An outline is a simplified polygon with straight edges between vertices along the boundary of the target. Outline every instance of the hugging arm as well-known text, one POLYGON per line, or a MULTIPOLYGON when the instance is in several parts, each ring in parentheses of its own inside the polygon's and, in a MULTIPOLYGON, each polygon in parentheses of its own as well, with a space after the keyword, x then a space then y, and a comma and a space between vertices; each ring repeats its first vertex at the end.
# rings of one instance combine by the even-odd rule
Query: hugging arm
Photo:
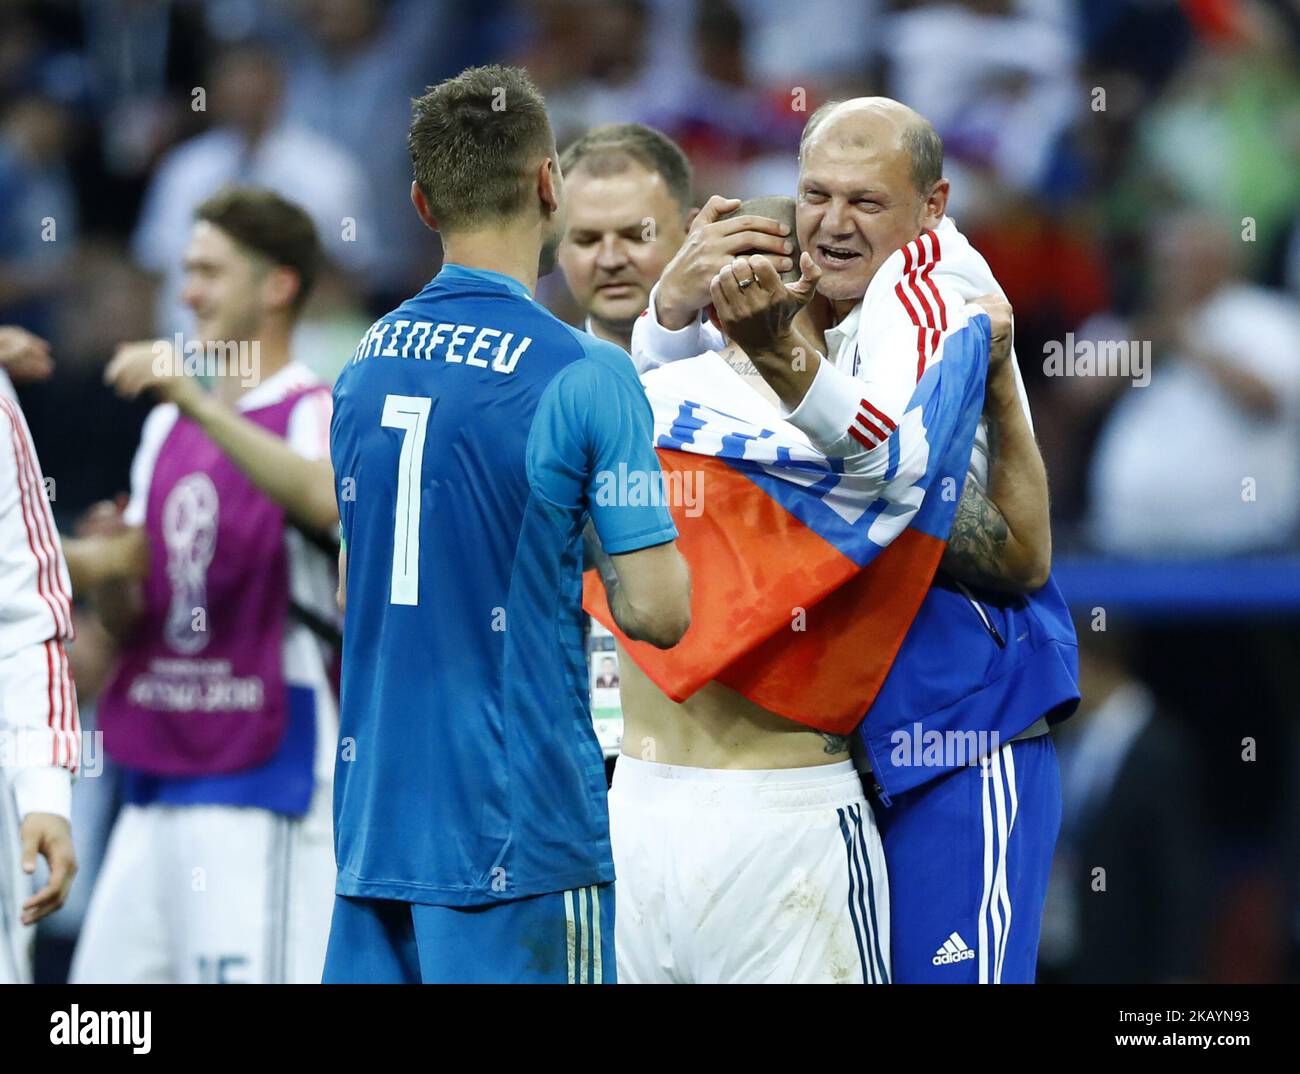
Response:
POLYGON ((990 309, 993 333, 984 415, 987 426, 989 450, 988 489, 982 489, 967 475, 941 567, 960 580, 978 587, 1012 593, 1031 593, 1046 583, 1051 567, 1051 540, 1048 485, 1044 464, 1020 398, 1010 348, 1010 307, 1003 321, 990 309))

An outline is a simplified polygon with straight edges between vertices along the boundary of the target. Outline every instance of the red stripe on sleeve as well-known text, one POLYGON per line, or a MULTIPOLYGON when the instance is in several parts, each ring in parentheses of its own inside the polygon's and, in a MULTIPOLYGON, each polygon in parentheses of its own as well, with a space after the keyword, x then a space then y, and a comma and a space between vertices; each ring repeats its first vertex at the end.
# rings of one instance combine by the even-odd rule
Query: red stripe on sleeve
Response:
POLYGON ((14 453, 18 482, 20 506, 29 548, 37 567, 37 592, 49 609, 55 631, 60 631, 60 612, 51 598, 46 578, 47 562, 39 531, 35 525, 31 514, 30 491, 25 475, 24 458, 19 433, 18 418, 12 405, 6 400, 0 399, 0 405, 9 417, 11 426, 11 445, 14 453), (42 551, 37 551, 40 543, 42 551))
POLYGON ((916 271, 907 276, 910 289, 917 299, 919 305, 924 313, 927 327, 934 329, 936 325, 936 318, 924 293, 918 284, 916 271))
POLYGON ((861 425, 865 431, 871 435, 878 442, 887 439, 887 434, 863 414, 859 413, 855 419, 856 423, 861 425))
POLYGON ((867 438, 868 437, 855 426, 850 426, 848 433, 863 445, 869 449, 873 448, 877 445, 867 438))
POLYGON ((925 360, 924 341, 924 328, 921 324, 915 309, 908 300, 902 286, 902 281, 895 284, 895 292, 907 311, 913 323, 918 328, 918 371, 917 376, 918 382, 924 367, 925 360))
POLYGON ((80 726, 75 685, 72 680, 69 663, 65 647, 60 641, 56 641, 55 646, 60 658, 62 670, 62 688, 65 704, 63 719, 63 738, 66 758, 65 765, 75 774, 79 768, 80 726))
POLYGON ((938 290, 931 280, 930 275, 934 266, 941 259, 941 251, 938 236, 933 230, 925 233, 929 238, 933 248, 933 260, 922 272, 921 277, 933 295, 940 317, 940 331, 947 331, 946 307, 938 290))
MULTIPOLYGON (((44 558, 44 580, 42 584, 38 571, 38 585, 43 584, 43 594, 48 602, 52 599, 56 630, 62 636, 71 636, 72 631, 70 594, 65 590, 59 569, 60 553, 53 532, 53 522, 35 460, 35 454, 25 430, 25 424, 16 409, 6 402, 15 441, 16 464, 26 477, 25 504, 30 511, 36 541, 44 558)), ((24 483, 20 480, 20 490, 24 483)))
POLYGON ((61 696, 61 691, 56 695, 56 665, 52 640, 47 640, 44 645, 47 659, 47 725, 51 732, 51 764, 59 766, 58 748, 59 740, 58 725, 59 719, 56 713, 56 696, 61 696))
POLYGON ((895 422, 865 399, 862 399, 861 404, 869 413, 873 415, 891 432, 897 427, 895 422))

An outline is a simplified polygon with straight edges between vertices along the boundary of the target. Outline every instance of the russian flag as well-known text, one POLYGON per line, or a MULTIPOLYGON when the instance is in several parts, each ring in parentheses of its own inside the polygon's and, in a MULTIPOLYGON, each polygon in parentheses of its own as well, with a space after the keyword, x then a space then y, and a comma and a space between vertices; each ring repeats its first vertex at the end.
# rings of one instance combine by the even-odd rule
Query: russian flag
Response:
POLYGON ((882 442, 851 463, 825 456, 754 393, 720 356, 712 352, 652 369, 642 378, 654 412, 656 445, 681 550, 692 572, 692 625, 680 644, 668 651, 630 640, 617 629, 595 571, 584 578, 584 606, 610 630, 651 680, 674 701, 683 702, 708 681, 718 680, 767 710, 828 733, 850 734, 873 701, 939 566, 966 475, 982 405, 989 344, 989 318, 975 307, 966 307, 947 325, 899 421, 882 442))

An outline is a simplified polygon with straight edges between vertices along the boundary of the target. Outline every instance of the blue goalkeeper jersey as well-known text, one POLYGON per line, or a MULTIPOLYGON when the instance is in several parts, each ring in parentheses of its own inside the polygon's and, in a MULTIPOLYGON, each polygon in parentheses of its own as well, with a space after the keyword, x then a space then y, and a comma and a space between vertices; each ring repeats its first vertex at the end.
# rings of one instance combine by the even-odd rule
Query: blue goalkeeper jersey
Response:
POLYGON ((335 384, 331 447, 347 562, 340 738, 334 802, 338 894, 452 906, 487 904, 613 880, 603 756, 590 719, 581 604, 582 529, 589 514, 608 553, 624 553, 673 540, 677 533, 662 498, 604 495, 611 474, 639 473, 659 486, 650 407, 628 356, 617 347, 569 327, 536 303, 521 282, 497 273, 448 264, 421 292, 371 326, 335 384))

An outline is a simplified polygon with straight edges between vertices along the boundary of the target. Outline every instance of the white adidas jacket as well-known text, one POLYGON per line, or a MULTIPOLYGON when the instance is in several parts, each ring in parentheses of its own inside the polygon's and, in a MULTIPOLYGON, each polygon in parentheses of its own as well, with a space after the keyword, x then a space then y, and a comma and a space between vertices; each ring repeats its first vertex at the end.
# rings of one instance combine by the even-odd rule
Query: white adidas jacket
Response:
MULTIPOLYGON (((805 434, 827 456, 853 456, 882 442, 896 425, 938 343, 953 305, 1002 291, 985 260, 962 235, 951 218, 945 217, 937 227, 893 254, 876 272, 865 296, 843 320, 826 331, 827 354, 807 394, 796 410, 782 415, 805 434)), ((710 351, 721 351, 727 346, 719 330, 703 316, 681 330, 668 330, 658 322, 655 307, 656 284, 647 311, 635 321, 631 351, 638 372, 710 351)), ((982 489, 988 481, 988 433, 981 418, 968 472, 982 489)), ((1012 358, 1021 405, 1029 419, 1028 402, 1013 349, 1012 358)))
POLYGON ((73 637, 69 576, 31 437, 7 375, 0 369, 0 763, 12 785, 20 818, 36 811, 70 817, 71 778, 80 758, 80 733, 75 688, 70 675, 64 643, 73 637))

